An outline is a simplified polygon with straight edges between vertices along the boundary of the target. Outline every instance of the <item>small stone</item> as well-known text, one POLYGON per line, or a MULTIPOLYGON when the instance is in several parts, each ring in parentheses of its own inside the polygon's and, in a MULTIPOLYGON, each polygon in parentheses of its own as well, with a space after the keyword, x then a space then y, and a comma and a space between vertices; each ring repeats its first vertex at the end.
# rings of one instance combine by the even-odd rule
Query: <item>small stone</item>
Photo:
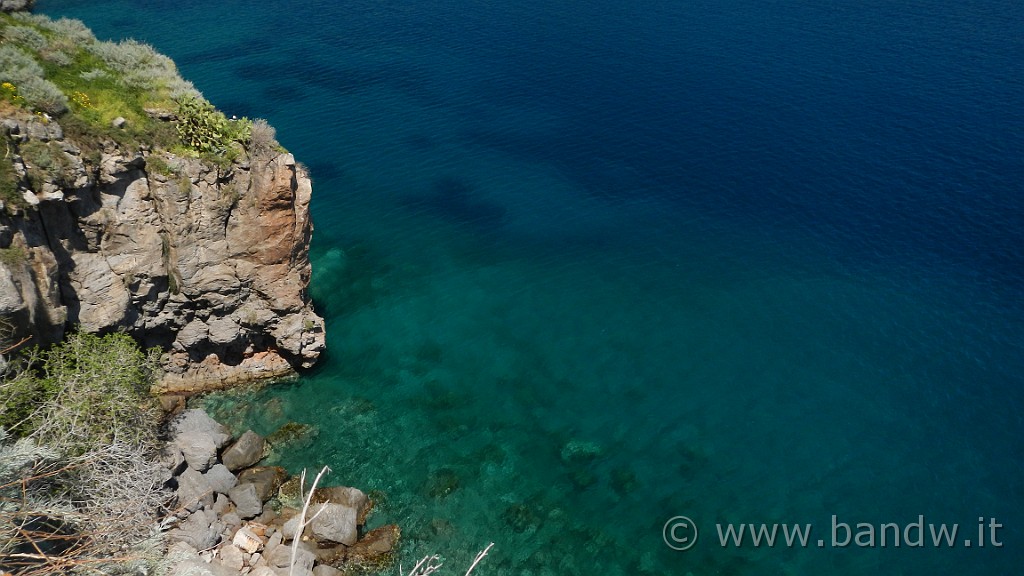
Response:
POLYGON ((263 547, 263 542, 254 532, 247 527, 241 527, 235 534, 232 541, 233 545, 250 554, 254 554, 263 547))
POLYGON ((112 127, 119 129, 124 128, 127 122, 125 118, 119 116, 119 117, 115 118, 111 123, 112 127))
POLYGON ((242 521, 238 514, 230 512, 223 515, 222 519, 225 525, 232 529, 236 529, 242 525, 242 521))
POLYGON ((230 500, 226 495, 226 493, 221 493, 216 495, 216 498, 213 505, 211 509, 220 516, 226 513, 231 505, 230 500))
POLYGON ((269 556, 274 550, 282 545, 283 536, 280 532, 276 532, 269 536, 264 549, 264 557, 269 556))

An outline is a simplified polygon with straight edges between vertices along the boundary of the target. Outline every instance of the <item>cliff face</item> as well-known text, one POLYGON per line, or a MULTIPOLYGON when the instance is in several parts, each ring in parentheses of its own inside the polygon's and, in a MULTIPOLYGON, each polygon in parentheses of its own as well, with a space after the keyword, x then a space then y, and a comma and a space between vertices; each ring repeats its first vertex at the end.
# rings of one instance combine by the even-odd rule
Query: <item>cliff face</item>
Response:
POLYGON ((312 229, 309 213, 311 180, 290 154, 272 152, 253 159, 245 156, 226 166, 146 149, 128 154, 109 141, 98 148, 65 138, 59 125, 26 113, 8 113, 0 130, 7 144, 6 158, 19 182, 17 194, 0 212, 0 317, 12 322, 18 335, 32 335, 39 343, 58 341, 69 327, 77 325, 90 332, 125 330, 146 347, 161 347, 166 374, 160 383, 160 392, 193 392, 291 372, 293 368, 311 366, 324 348, 323 320, 314 313, 306 288, 311 274, 307 251, 312 229))

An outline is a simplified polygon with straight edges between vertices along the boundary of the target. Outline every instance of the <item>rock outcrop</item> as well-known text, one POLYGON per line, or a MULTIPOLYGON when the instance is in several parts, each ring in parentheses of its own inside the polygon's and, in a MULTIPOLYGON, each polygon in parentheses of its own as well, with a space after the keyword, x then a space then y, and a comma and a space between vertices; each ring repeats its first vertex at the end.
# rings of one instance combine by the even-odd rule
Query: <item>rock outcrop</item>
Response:
POLYGON ((309 217, 311 183, 304 169, 287 153, 272 152, 253 159, 242 153, 237 161, 224 165, 145 148, 130 154, 111 142, 78 142, 66 137, 58 123, 15 110, 0 120, 0 136, 7 144, 6 158, 18 183, 15 197, 8 194, 0 207, 0 318, 14 325, 17 337, 30 336, 40 344, 58 341, 74 325, 91 332, 127 331, 145 347, 160 347, 166 372, 157 392, 187 394, 290 373, 296 368, 312 366, 324 347, 324 322, 313 310, 306 288, 311 274, 307 250, 313 227, 309 217), (49 163, 40 169, 40 153, 49 163))

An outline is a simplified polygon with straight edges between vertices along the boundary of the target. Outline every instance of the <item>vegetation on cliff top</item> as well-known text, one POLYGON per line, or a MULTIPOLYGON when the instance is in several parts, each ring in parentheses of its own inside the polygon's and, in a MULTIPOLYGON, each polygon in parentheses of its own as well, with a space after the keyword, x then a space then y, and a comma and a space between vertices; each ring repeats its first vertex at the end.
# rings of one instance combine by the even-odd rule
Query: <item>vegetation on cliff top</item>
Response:
MULTIPOLYGON (((56 118, 69 138, 83 149, 83 158, 97 160, 105 142, 111 141, 128 152, 143 147, 163 149, 184 156, 199 156, 221 165, 232 162, 244 148, 281 150, 270 131, 270 141, 256 139, 267 135, 267 131, 253 130, 254 123, 246 118, 229 119, 201 96, 192 84, 181 77, 173 61, 146 44, 131 40, 112 42, 98 40, 82 22, 64 18, 54 20, 42 15, 16 13, 0 15, 0 114, 33 113, 45 123, 56 118)), ((0 199, 15 200, 17 184, 13 171, 0 165, 0 199)), ((12 148, 11 138, 6 138, 6 159, 10 160, 12 148)))

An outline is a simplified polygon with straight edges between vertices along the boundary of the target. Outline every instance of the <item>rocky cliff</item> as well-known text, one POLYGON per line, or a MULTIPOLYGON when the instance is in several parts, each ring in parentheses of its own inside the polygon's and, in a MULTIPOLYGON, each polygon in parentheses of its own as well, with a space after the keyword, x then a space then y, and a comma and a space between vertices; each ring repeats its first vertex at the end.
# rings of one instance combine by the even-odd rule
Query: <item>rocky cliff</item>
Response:
POLYGON ((306 288, 311 274, 307 251, 312 229, 309 213, 311 183, 303 168, 287 153, 273 151, 253 156, 243 153, 228 163, 181 156, 144 145, 130 152, 111 141, 81 142, 66 136, 59 123, 21 109, 0 109, 0 137, 5 145, 0 167, 15 185, 0 209, 0 317, 13 324, 18 336, 30 336, 38 343, 55 342, 76 325, 89 332, 127 331, 146 347, 160 347, 166 372, 159 387, 165 393, 189 393, 287 373, 298 367, 312 366, 324 347, 323 321, 313 310, 306 288))

